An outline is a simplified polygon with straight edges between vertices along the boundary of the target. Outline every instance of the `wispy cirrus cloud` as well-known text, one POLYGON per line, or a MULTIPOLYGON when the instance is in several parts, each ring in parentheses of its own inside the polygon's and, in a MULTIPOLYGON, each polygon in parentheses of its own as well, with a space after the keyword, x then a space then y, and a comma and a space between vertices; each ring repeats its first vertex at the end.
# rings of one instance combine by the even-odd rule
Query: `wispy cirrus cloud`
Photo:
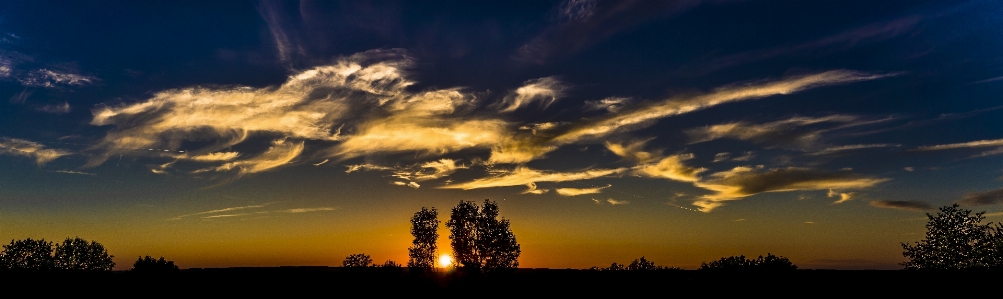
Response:
POLYGON ((926 202, 921 201, 903 200, 875 200, 868 203, 872 206, 880 208, 898 209, 902 210, 915 211, 928 211, 936 209, 933 206, 926 202))
POLYGON ((734 66, 763 60, 800 54, 807 51, 832 48, 848 48, 862 44, 884 40, 912 31, 923 18, 916 16, 909 16, 888 21, 874 23, 844 31, 837 34, 806 42, 744 52, 717 58, 704 65, 707 71, 714 71, 734 66))
POLYGON ((752 195, 767 192, 776 192, 802 190, 826 190, 830 189, 849 190, 869 188, 890 179, 860 176, 848 170, 828 171, 793 167, 764 170, 760 167, 755 168, 742 166, 729 170, 711 174, 706 178, 694 183, 695 186, 715 192, 716 193, 703 196, 693 204, 699 207, 701 211, 708 212, 723 205, 727 201, 735 200, 752 195))
POLYGON ((658 1, 654 2, 630 0, 614 1, 580 0, 567 0, 558 5, 556 22, 545 28, 537 35, 521 46, 513 56, 514 61, 538 64, 543 64, 572 54, 587 48, 624 30, 651 19, 684 11, 701 3, 695 0, 673 1, 658 1))
POLYGON ((598 178, 621 174, 627 172, 630 168, 602 169, 592 169, 574 172, 561 172, 536 170, 523 166, 519 166, 512 170, 508 171, 500 171, 495 175, 457 184, 451 184, 439 187, 441 189, 461 189, 465 190, 496 187, 521 186, 543 182, 561 182, 585 180, 598 178))
POLYGON ((247 216, 255 216, 281 214, 296 214, 339 210, 339 207, 315 207, 297 208, 270 210, 259 210, 278 202, 271 202, 256 205, 240 206, 205 211, 182 215, 167 220, 175 221, 190 217, 197 217, 201 219, 236 218, 247 216))
POLYGON ((50 148, 42 144, 35 142, 21 139, 0 137, 0 155, 8 155, 25 157, 34 159, 38 165, 43 165, 51 161, 64 156, 70 155, 72 153, 66 150, 50 148))
POLYGON ((568 87, 556 78, 552 77, 545 77, 537 79, 526 81, 524 86, 520 87, 504 98, 502 102, 498 103, 499 111, 504 112, 513 112, 534 102, 540 102, 541 109, 545 109, 559 99, 568 87))
POLYGON ((874 74, 843 70, 835 70, 815 74, 792 77, 765 83, 722 87, 713 92, 701 95, 678 98, 673 98, 647 105, 634 107, 628 110, 592 121, 588 121, 571 128, 564 133, 554 137, 551 142, 558 144, 566 144, 604 137, 610 134, 646 126, 657 119, 694 112, 727 103, 757 99, 777 95, 792 94, 800 91, 817 87, 884 78, 896 74, 874 74))
POLYGON ((992 140, 982 140, 958 143, 945 144, 926 146, 919 146, 911 151, 934 151, 958 149, 977 148, 996 147, 995 149, 989 150, 973 156, 974 157, 980 157, 994 155, 1003 153, 1003 139, 996 139, 992 140))
POLYGON ((990 205, 999 203, 1003 203, 1003 189, 999 189, 982 192, 977 192, 966 194, 959 202, 960 204, 968 206, 990 205))

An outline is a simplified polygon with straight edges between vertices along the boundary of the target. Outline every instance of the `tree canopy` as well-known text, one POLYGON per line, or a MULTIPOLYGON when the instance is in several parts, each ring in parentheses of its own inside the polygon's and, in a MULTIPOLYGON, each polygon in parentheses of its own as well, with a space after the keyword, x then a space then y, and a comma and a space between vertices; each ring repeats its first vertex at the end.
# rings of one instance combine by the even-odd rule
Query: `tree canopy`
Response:
POLYGON ((62 244, 56 244, 53 258, 56 269, 72 270, 95 271, 111 271, 115 264, 112 260, 113 256, 109 254, 102 244, 93 241, 89 242, 78 237, 73 239, 67 238, 62 244))
POLYGON ((35 240, 29 238, 24 240, 12 240, 10 244, 3 246, 4 250, 0 255, 0 266, 7 269, 24 270, 49 270, 54 268, 52 256, 53 247, 52 242, 48 242, 43 239, 35 240))
POLYGON ((67 238, 61 243, 54 244, 43 239, 35 240, 30 238, 23 240, 12 240, 10 244, 3 246, 4 250, 0 255, 0 266, 7 269, 26 270, 70 270, 93 271, 110 271, 115 266, 112 257, 100 243, 87 241, 79 238, 67 238))
POLYGON ((984 212, 972 214, 970 210, 960 209, 958 203, 951 206, 941 207, 936 215, 926 214, 929 220, 926 225, 927 231, 925 239, 913 244, 902 243, 904 251, 903 255, 910 260, 901 264, 907 269, 927 269, 931 270, 1003 268, 1003 228, 998 224, 994 227, 992 223, 980 224, 984 218, 984 212))
POLYGON ((462 201, 452 209, 450 219, 446 224, 450 231, 451 244, 456 262, 461 267, 471 269, 484 269, 488 271, 518 267, 518 258, 521 253, 520 246, 511 230, 510 223, 507 219, 498 219, 498 210, 497 203, 485 199, 484 206, 478 207, 475 203, 468 201, 462 201))
POLYGON ((411 234, 415 237, 409 250, 409 256, 408 267, 413 268, 431 269, 434 267, 437 250, 438 227, 440 222, 437 217, 437 211, 434 207, 430 210, 423 207, 420 211, 415 213, 411 220, 411 234))

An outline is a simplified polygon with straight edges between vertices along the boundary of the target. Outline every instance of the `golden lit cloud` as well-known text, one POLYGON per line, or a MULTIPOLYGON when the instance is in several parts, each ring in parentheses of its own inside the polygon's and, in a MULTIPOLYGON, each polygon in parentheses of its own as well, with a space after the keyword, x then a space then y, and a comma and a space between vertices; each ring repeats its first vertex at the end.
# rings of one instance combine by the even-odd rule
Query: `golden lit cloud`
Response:
POLYGON ((575 196, 589 194, 597 194, 602 192, 602 190, 610 187, 613 185, 608 185, 603 187, 589 188, 559 188, 555 189, 556 193, 563 196, 575 196))
POLYGON ((855 193, 854 192, 842 193, 837 192, 830 188, 827 194, 827 197, 831 198, 838 197, 839 199, 832 203, 835 204, 840 204, 850 200, 854 197, 855 193))
POLYGON ((441 189, 461 189, 466 190, 483 188, 500 187, 528 185, 532 183, 545 182, 560 182, 592 179, 620 174, 629 170, 629 168, 605 169, 594 169, 577 172, 558 172, 534 170, 524 166, 518 166, 514 170, 501 172, 493 176, 473 180, 469 182, 458 184, 452 184, 439 187, 441 189))
POLYGON ((0 138, 0 155, 9 155, 27 157, 35 160, 38 165, 42 165, 63 156, 72 154, 66 150, 49 148, 39 143, 21 139, 11 138, 0 138))
POLYGON ((656 163, 651 163, 638 165, 635 173, 643 176, 665 178, 672 180, 684 182, 695 182, 699 180, 698 174, 707 170, 706 168, 698 168, 685 165, 683 161, 694 158, 692 154, 681 154, 679 155, 673 155, 663 158, 656 163))
POLYGON ((260 155, 247 159, 226 163, 214 169, 218 171, 228 171, 234 169, 238 169, 241 174, 257 173, 268 170, 287 164, 298 156, 304 150, 304 143, 301 141, 297 142, 293 141, 277 140, 273 144, 267 151, 260 155))
POLYGON ((567 87, 554 77, 547 77, 526 81, 524 86, 518 88, 511 94, 505 97, 499 105, 501 112, 513 112, 520 108, 528 105, 534 102, 540 102, 541 108, 545 109, 559 98, 567 87))
POLYGON ((942 150, 953 149, 966 148, 989 147, 1003 147, 1003 139, 997 139, 993 140, 983 140, 967 142, 960 143, 946 144, 927 146, 921 146, 914 149, 917 151, 927 151, 942 150))
POLYGON ((670 99, 648 105, 638 107, 572 128, 565 133, 554 138, 553 142, 559 144, 575 143, 583 140, 603 137, 615 132, 619 132, 628 129, 646 126, 658 119, 687 113, 708 108, 727 103, 740 101, 757 99, 770 96, 789 94, 816 87, 845 83, 878 79, 892 75, 884 74, 872 74, 843 70, 835 70, 814 74, 788 78, 766 83, 723 87, 710 93, 702 95, 670 99))

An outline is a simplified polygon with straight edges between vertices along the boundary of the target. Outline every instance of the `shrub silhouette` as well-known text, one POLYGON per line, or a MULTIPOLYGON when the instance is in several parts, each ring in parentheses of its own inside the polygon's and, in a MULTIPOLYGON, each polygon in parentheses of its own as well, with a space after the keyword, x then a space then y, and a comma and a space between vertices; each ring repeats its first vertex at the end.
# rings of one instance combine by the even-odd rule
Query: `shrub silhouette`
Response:
POLYGON ((175 265, 173 261, 166 260, 163 256, 158 259, 155 259, 148 255, 144 257, 141 257, 135 262, 131 271, 137 273, 175 273, 180 272, 179 267, 175 265))
POLYGON ((679 268, 674 267, 656 266, 653 261, 649 261, 643 256, 638 259, 633 260, 631 263, 626 266, 614 262, 609 267, 605 268, 593 267, 589 270, 606 271, 642 271, 665 270, 682 270, 679 268))
POLYGON ((936 215, 927 214, 929 221, 926 225, 927 231, 926 238, 912 245, 904 243, 901 244, 904 250, 903 255, 910 260, 901 264, 907 269, 913 270, 922 269, 934 270, 1003 268, 1003 227, 999 223, 994 227, 990 224, 980 224, 984 217, 982 212, 971 215, 971 210, 959 209, 958 203, 951 206, 941 207, 936 215))
POLYGON ((363 268, 368 267, 372 264, 372 260, 369 255, 364 254, 360 253, 361 254, 354 254, 350 255, 343 260, 343 267, 348 268, 363 268))
POLYGON ((783 271, 796 270, 797 266, 792 263, 785 257, 773 255, 769 253, 766 257, 760 256, 755 259, 748 259, 743 255, 737 256, 725 257, 709 263, 703 262, 698 270, 752 270, 783 271))

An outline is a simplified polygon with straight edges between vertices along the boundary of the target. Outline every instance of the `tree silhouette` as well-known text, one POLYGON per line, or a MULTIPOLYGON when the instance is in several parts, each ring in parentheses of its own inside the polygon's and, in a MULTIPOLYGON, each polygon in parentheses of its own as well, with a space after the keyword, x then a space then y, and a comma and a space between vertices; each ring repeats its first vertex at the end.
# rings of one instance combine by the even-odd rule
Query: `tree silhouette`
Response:
POLYGON ((983 211, 972 215, 970 210, 960 209, 958 203, 951 206, 941 207, 936 215, 927 214, 928 219, 926 238, 912 245, 903 243, 903 255, 910 260, 901 264, 907 269, 929 269, 933 270, 997 268, 1003 267, 1003 228, 999 224, 995 227, 990 224, 980 224, 984 220, 983 211))
POLYGON ((626 265, 626 270, 656 270, 660 267, 656 267, 653 262, 649 261, 643 256, 642 257, 633 261, 627 266, 626 265))
POLYGON ((782 256, 776 256, 769 253, 766 257, 760 256, 755 259, 748 259, 743 255, 738 256, 724 257, 716 261, 702 263, 699 270, 760 270, 779 271, 796 270, 797 266, 793 264, 790 260, 782 256))
POLYGON ((141 257, 135 262, 131 271, 137 273, 176 273, 180 271, 178 266, 175 265, 173 261, 169 261, 162 257, 155 259, 148 255, 146 257, 141 257))
POLYGON ((434 207, 430 210, 423 207, 420 211, 415 213, 411 220, 411 234, 415 237, 409 250, 409 255, 408 268, 432 269, 434 267, 437 250, 437 244, 439 220, 437 218, 437 211, 434 207))
POLYGON ((363 254, 354 254, 350 255, 344 259, 343 263, 343 267, 350 268, 362 268, 370 266, 372 264, 372 260, 369 255, 363 254))
POLYGON ((44 241, 44 239, 34 240, 30 238, 23 240, 11 241, 10 245, 3 245, 4 250, 0 255, 0 264, 3 268, 19 270, 49 270, 54 268, 54 262, 52 256, 53 246, 51 242, 44 241))
POLYGON ((496 203, 486 199, 482 208, 469 201, 461 201, 452 211, 450 219, 446 224, 450 231, 451 243, 456 261, 459 266, 470 269, 482 269, 490 271, 502 269, 509 269, 518 267, 518 258, 521 253, 521 249, 511 230, 509 221, 505 219, 498 219, 498 208, 496 203))
POLYGON ((65 270, 100 271, 111 271, 115 264, 112 260, 113 256, 109 255, 107 251, 102 244, 95 242, 89 242, 78 237, 73 239, 68 238, 61 244, 56 244, 53 258, 54 262, 55 268, 65 270))
POLYGON ((477 219, 479 212, 477 205, 470 201, 461 201, 458 205, 451 210, 450 220, 446 222, 446 226, 450 229, 450 242, 456 264, 464 268, 480 268, 481 264, 477 252, 477 219))
POLYGON ((631 263, 626 266, 614 262, 608 267, 604 268, 600 268, 594 265, 590 270, 599 271, 641 271, 664 270, 682 270, 681 268, 673 267, 660 266, 656 266, 654 262, 648 260, 643 256, 638 259, 633 260, 631 263))

